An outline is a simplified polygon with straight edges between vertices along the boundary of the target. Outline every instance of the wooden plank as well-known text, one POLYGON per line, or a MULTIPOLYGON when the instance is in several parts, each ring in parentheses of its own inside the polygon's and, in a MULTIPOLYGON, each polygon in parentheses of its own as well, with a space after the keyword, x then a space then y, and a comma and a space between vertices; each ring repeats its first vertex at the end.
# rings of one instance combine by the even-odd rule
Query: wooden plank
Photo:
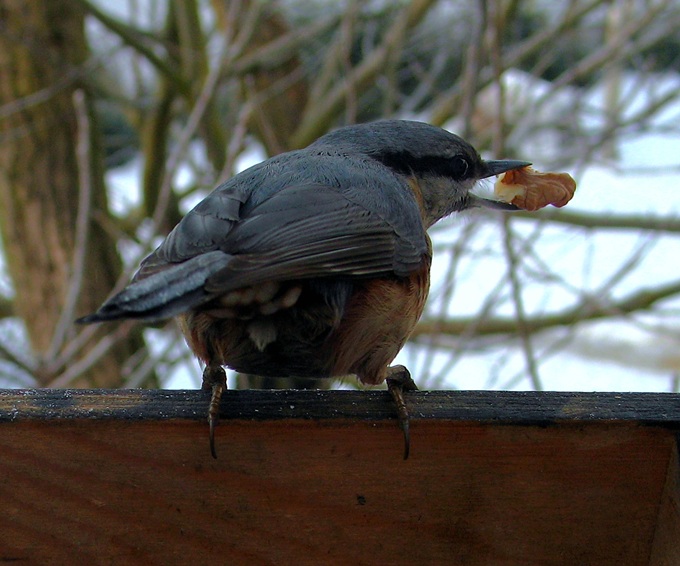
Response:
MULTIPOLYGON (((472 391, 416 391, 405 393, 413 420, 447 419, 464 421, 546 425, 556 422, 618 420, 675 428, 680 427, 680 393, 619 393, 472 391)), ((22 419, 91 419, 160 420, 174 419, 205 420, 209 393, 201 390, 164 390, 0 389, 0 422, 22 419)), ((389 394, 383 390, 356 391, 297 390, 231 390, 222 395, 221 419, 263 420, 287 418, 314 419, 355 419, 377 421, 395 419, 395 410, 389 394)))
POLYGON ((680 470, 677 443, 669 462, 669 466, 661 501, 651 553, 650 566, 677 566, 680 562, 680 470))
POLYGON ((152 391, 42 391, 0 391, 0 561, 48 563, 138 564, 469 564, 474 565, 675 564, 679 539, 676 430, 680 415, 678 395, 473 392, 421 392, 407 396, 413 414, 411 459, 401 460, 402 439, 386 392, 236 391, 226 394, 218 434, 219 460, 209 457, 205 419, 206 395, 200 392, 152 391))
POLYGON ((355 423, 347 421, 226 421, 220 428, 220 460, 209 457, 202 423, 98 421, 27 421, 0 426, 0 478, 0 560, 34 563, 70 563, 74 556, 87 563, 372 564, 648 564, 674 436, 665 429, 613 424, 566 425, 546 428, 429 421, 413 422, 414 451, 409 461, 401 460, 401 438, 391 423, 355 423))

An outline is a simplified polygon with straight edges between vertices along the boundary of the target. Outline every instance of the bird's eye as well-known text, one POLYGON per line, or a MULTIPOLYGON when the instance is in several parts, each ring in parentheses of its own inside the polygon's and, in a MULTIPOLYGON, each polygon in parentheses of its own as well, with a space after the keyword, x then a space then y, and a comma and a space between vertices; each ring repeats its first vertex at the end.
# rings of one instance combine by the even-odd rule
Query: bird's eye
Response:
POLYGON ((451 170, 450 171, 451 176, 457 179, 461 179, 465 178, 468 172, 469 168, 469 163, 467 159, 460 156, 456 156, 451 160, 450 165, 451 170))

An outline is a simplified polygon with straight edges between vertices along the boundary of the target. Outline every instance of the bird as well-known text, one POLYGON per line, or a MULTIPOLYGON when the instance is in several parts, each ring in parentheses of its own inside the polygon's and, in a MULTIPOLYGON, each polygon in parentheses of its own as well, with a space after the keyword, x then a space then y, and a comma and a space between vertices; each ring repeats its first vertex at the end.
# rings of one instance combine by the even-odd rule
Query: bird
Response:
POLYGON ((327 378, 354 375, 364 384, 377 385, 386 382, 396 406, 397 417, 404 436, 404 460, 410 452, 409 416, 403 392, 418 388, 405 366, 391 365, 421 317, 429 290, 432 244, 426 230, 443 218, 478 206, 512 212, 516 206, 471 193, 478 180, 530 165, 521 160, 484 160, 471 144, 447 130, 419 121, 391 119, 341 127, 324 135, 305 148, 282 153, 242 171, 220 185, 188 212, 155 250, 145 258, 129 284, 102 304, 96 312, 77 320, 82 324, 134 318, 149 324, 175 317, 190 348, 204 365, 202 388, 212 391, 208 411, 210 452, 216 459, 215 434, 221 397, 227 387, 224 367, 259 376, 327 378))

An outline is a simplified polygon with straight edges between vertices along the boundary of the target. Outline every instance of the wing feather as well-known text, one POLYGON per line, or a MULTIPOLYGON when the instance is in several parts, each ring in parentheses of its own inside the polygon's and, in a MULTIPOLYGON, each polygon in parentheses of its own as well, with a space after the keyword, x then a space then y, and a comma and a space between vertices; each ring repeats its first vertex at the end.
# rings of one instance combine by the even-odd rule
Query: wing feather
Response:
POLYGON ((223 242, 221 249, 234 257, 229 264, 206 281, 206 290, 210 293, 218 293, 268 280, 302 279, 333 276, 360 277, 397 273, 397 269, 408 272, 414 270, 421 264, 423 254, 414 252, 404 265, 398 266, 397 256, 398 236, 391 225, 376 214, 347 199, 339 190, 322 185, 309 185, 286 188, 251 211, 248 217, 238 223, 223 242))
POLYGON ((420 267, 429 246, 416 201, 409 189, 374 162, 341 155, 310 155, 294 151, 285 158, 274 158, 237 176, 216 189, 187 214, 156 250, 145 259, 130 285, 105 303, 96 314, 84 318, 84 322, 122 318, 157 320, 177 315, 205 303, 226 292, 266 281, 324 278, 352 278, 389 275, 406 276, 420 267), (336 175, 343 170, 342 179, 336 175))

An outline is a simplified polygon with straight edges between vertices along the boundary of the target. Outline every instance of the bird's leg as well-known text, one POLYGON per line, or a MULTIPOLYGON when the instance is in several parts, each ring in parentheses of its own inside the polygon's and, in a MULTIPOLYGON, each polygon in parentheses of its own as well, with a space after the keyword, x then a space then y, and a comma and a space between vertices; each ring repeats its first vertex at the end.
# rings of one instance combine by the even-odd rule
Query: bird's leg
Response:
POLYGON ((219 418, 220 401, 223 393, 227 388, 225 371, 220 365, 214 364, 208 364, 203 371, 202 389, 211 391, 211 397, 208 409, 209 434, 210 450, 213 458, 217 458, 215 446, 215 428, 219 418))
POLYGON ((418 389, 409 372, 403 365, 397 365, 388 368, 388 376, 386 380, 388 389, 391 394, 396 405, 399 424, 403 432, 404 438, 404 460, 408 459, 410 448, 409 414, 403 395, 404 391, 414 391, 418 389))

